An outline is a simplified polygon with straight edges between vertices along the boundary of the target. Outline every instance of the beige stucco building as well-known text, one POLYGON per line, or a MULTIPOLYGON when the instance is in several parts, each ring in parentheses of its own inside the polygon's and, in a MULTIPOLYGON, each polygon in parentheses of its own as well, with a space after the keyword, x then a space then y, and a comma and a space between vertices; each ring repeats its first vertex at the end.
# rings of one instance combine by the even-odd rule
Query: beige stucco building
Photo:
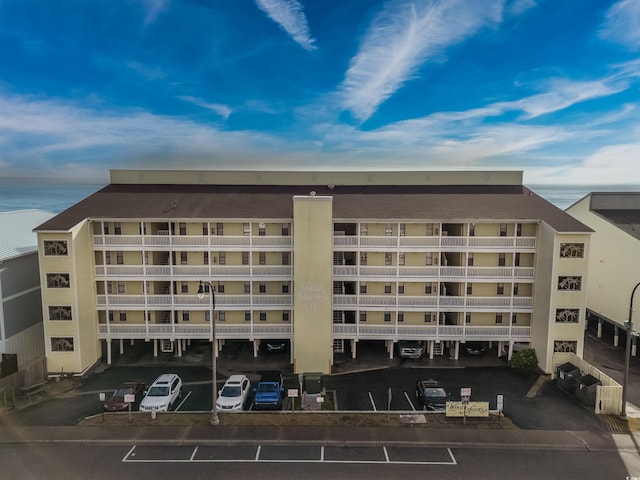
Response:
POLYGON ((46 349, 50 372, 84 372, 104 356, 111 363, 114 341, 120 350, 130 341, 148 342, 156 355, 166 351, 180 356, 195 341, 211 341, 214 320, 218 350, 230 339, 253 342, 255 356, 263 338, 290 338, 294 372, 331 372, 335 352, 346 352, 356 358, 360 342, 385 342, 386 355, 393 356, 395 342, 405 339, 424 341, 430 358, 445 353, 455 360, 466 341, 487 341, 507 356, 523 343, 535 347, 542 370, 550 371, 553 351, 572 351, 582 356, 585 315, 585 282, 591 230, 522 185, 522 172, 497 171, 337 172, 143 171, 113 170, 109 185, 38 227, 46 349), (212 317, 212 298, 197 296, 200 281, 211 282, 215 290, 215 310, 212 317), (65 311, 64 318, 49 318, 48 311, 65 311))
MULTIPOLYGON (((594 322, 598 337, 602 337, 603 327, 613 328, 613 344, 618 347, 621 335, 626 335, 625 323, 629 318, 632 291, 640 281, 640 192, 593 192, 569 207, 566 211, 580 221, 594 230, 591 241, 588 271, 589 275, 586 286, 587 300, 587 315, 589 322, 594 322)), ((637 334, 640 318, 633 318, 634 334, 632 338, 632 355, 637 355, 637 334)), ((638 288, 634 301, 634 311, 640 304, 640 288, 638 288)))

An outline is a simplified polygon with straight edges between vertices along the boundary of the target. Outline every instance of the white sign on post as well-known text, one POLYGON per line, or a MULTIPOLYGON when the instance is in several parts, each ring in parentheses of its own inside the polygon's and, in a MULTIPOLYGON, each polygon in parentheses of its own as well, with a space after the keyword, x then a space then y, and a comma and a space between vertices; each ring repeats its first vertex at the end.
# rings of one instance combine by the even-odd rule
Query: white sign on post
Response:
POLYGON ((504 399, 502 394, 498 394, 497 397, 497 410, 502 412, 504 404, 504 399))
POLYGON ((465 387, 463 388, 461 388, 461 394, 460 392, 461 397, 470 397, 471 395, 471 388, 465 387))
POLYGON ((100 392, 99 395, 99 401, 104 402, 106 399, 106 394, 104 392, 100 392))
POLYGON ((134 403, 135 401, 135 394, 125 394, 124 397, 124 402, 127 403, 134 403))

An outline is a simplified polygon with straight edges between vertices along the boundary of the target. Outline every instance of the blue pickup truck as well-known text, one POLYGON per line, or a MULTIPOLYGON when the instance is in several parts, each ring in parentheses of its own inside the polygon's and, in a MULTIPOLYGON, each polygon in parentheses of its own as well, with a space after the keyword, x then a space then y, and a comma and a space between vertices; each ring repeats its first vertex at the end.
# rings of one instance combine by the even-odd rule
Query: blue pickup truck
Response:
POLYGON ((277 371, 271 371, 263 373, 257 385, 255 395, 253 407, 254 410, 269 409, 281 410, 284 387, 282 372, 277 371))

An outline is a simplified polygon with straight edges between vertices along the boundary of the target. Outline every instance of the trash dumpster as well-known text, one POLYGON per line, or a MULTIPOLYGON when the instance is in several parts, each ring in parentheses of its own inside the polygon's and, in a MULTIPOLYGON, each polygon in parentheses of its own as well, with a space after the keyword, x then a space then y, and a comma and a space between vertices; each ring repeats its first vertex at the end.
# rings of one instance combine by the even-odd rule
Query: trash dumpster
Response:
POLYGON ((579 368, 571 363, 567 362, 562 364, 557 367, 556 376, 556 384, 565 390, 572 392, 574 391, 577 379, 582 375, 579 368))
POLYGON ((577 378, 576 382, 575 395, 583 404, 590 406, 595 406, 596 398, 597 386, 603 384, 600 380, 589 374, 577 378))

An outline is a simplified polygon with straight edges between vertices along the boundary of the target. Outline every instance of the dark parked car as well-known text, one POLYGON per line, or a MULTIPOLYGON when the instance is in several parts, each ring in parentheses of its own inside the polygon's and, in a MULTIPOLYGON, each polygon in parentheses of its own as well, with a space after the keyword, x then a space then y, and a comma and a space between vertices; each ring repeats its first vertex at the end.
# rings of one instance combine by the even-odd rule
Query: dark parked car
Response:
POLYGON ((442 384, 432 379, 425 380, 421 380, 416 383, 416 397, 422 406, 423 410, 438 411, 444 411, 446 407, 446 403, 450 396, 450 394, 442 384))
POLYGON ((142 380, 130 380, 123 383, 113 392, 112 396, 108 399, 104 405, 104 410, 109 412, 124 411, 129 409, 129 403, 125 402, 125 395, 134 395, 134 401, 132 406, 132 410, 135 404, 140 402, 144 395, 146 389, 145 384, 142 380))
POLYGON ((464 355, 469 356, 480 356, 484 355, 485 349, 484 345, 480 342, 467 342, 462 345, 462 350, 464 355))

